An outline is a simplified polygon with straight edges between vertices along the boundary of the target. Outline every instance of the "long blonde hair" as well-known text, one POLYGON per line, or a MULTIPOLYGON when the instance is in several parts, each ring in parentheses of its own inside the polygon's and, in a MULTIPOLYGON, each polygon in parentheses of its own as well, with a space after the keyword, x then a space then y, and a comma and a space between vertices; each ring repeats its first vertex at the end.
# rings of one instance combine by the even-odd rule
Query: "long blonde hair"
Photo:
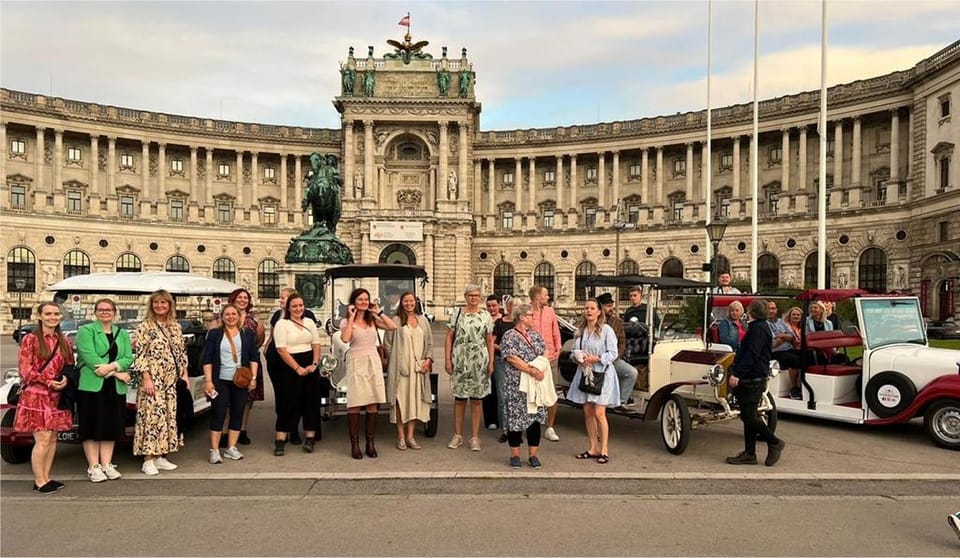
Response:
POLYGON ((145 321, 149 321, 155 323, 159 323, 158 317, 153 310, 153 303, 157 300, 166 300, 169 304, 169 310, 164 321, 170 322, 176 320, 176 304, 172 295, 168 291, 161 289, 152 293, 149 297, 147 307, 145 314, 145 321))
POLYGON ((584 313, 581 316, 575 333, 575 337, 581 337, 585 331, 599 336, 605 323, 605 317, 600 305, 596 298, 588 298, 583 305, 585 305, 591 302, 597 306, 598 312, 597 322, 592 331, 587 331, 588 324, 584 313))

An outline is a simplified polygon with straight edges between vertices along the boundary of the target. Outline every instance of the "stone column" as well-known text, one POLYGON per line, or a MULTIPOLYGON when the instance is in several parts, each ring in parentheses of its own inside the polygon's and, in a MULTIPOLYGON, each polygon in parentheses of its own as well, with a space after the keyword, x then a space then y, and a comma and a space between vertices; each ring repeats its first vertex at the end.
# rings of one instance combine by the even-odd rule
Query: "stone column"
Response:
POLYGON ((496 224, 497 212, 495 190, 496 190, 495 177, 495 159, 488 159, 488 202, 487 206, 488 222, 488 230, 496 230, 496 224))
POLYGON ((260 191, 260 178, 258 164, 258 157, 259 153, 256 151, 251 151, 251 204, 259 207, 260 191))
MULTIPOLYGON (((528 204, 528 212, 532 214, 537 213, 537 193, 536 170, 536 157, 529 157, 529 181, 528 204)), ((535 224, 536 219, 534 219, 535 224)))
POLYGON ((344 148, 343 177, 344 182, 345 198, 349 199, 353 199, 358 196, 354 187, 354 161, 355 157, 353 149, 355 144, 354 135, 354 120, 345 118, 343 122, 344 132, 344 148))
POLYGON ((57 191, 62 190, 63 186, 63 175, 62 177, 64 160, 63 139, 63 134, 64 130, 59 128, 54 129, 55 135, 55 144, 53 162, 54 170, 53 174, 54 178, 53 188, 52 191, 57 191))
POLYGON ((568 228, 574 229, 578 227, 579 205, 578 185, 577 182, 577 154, 571 154, 570 159, 570 208, 573 218, 568 221, 568 228))
POLYGON ((449 123, 446 121, 439 121, 438 124, 440 133, 439 138, 438 185, 438 189, 446 190, 445 192, 437 191, 437 200, 445 200, 449 198, 449 188, 447 187, 449 175, 448 163, 449 153, 449 140, 448 133, 449 123))
MULTIPOLYGON (((35 166, 35 185, 37 193, 47 191, 43 180, 44 176, 44 144, 45 128, 36 128, 36 143, 34 160, 35 166)), ((38 200, 37 205, 45 206, 45 200, 38 200)))
POLYGON ((200 197, 198 189, 198 147, 191 145, 190 148, 190 191, 191 201, 197 203, 200 197))
POLYGON ((515 189, 515 214, 518 219, 522 219, 522 192, 523 188, 522 171, 522 158, 518 157, 515 157, 514 187, 515 189))
POLYGON ((648 154, 649 148, 643 147, 641 151, 641 194, 643 203, 650 205, 655 204, 654 195, 650 192, 649 185, 649 159, 648 154))
MULTIPOLYGON (((619 205, 621 195, 620 188, 620 164, 619 151, 613 151, 612 160, 613 203, 619 205)), ((617 209, 619 212, 619 207, 617 209)))
POLYGON ((782 135, 781 158, 781 191, 786 193, 791 191, 790 184, 790 159, 789 155, 790 151, 790 128, 782 128, 782 135))
POLYGON ((685 170, 686 186, 685 188, 686 202, 694 202, 693 191, 693 143, 691 142, 686 144, 686 165, 685 170))
POLYGON ((302 225, 305 225, 306 218, 306 212, 301 210, 303 195, 303 183, 302 158, 300 154, 294 154, 294 192, 293 209, 298 212, 299 219, 295 219, 302 225))
POLYGON ((656 204, 663 205, 665 201, 664 199, 663 184, 663 146, 656 146, 656 204))
MULTIPOLYGON (((202 199, 198 200, 202 207, 206 205, 212 200, 213 190, 213 176, 216 171, 213 167, 214 163, 213 155, 214 149, 210 147, 205 147, 205 153, 206 169, 204 190, 202 199)), ((207 215, 205 217, 209 220, 211 216, 207 215)))
POLYGON ((378 200, 382 200, 382 193, 379 189, 375 189, 377 186, 374 179, 374 152, 373 129, 373 120, 363 120, 364 130, 364 191, 366 196, 371 196, 375 195, 378 200))
POLYGON ((895 109, 891 111, 891 128, 890 151, 890 180, 891 184, 895 184, 899 179, 900 175, 899 160, 899 109, 895 109))
POLYGON ((843 131, 843 120, 836 120, 834 130, 835 134, 834 157, 833 187, 838 189, 844 186, 844 182, 842 179, 842 169, 843 151, 842 147, 843 131))
POLYGON ((556 161, 555 183, 556 189, 556 208, 558 213, 562 215, 566 214, 566 207, 564 204, 564 189, 563 166, 563 154, 556 154, 556 161))
MULTIPOLYGON (((606 210, 607 206, 606 201, 606 175, 605 152, 597 152, 598 160, 597 184, 598 194, 598 213, 606 210)), ((602 220, 602 216, 598 216, 598 220, 602 220)))
POLYGON ((710 187, 711 182, 707 170, 708 146, 707 142, 702 142, 701 147, 700 162, 699 169, 701 178, 700 183, 700 196, 697 197, 697 201, 705 203, 709 196, 711 196, 710 187))
POLYGON ((140 197, 141 201, 148 200, 153 200, 156 196, 152 195, 149 188, 149 140, 141 140, 141 195, 140 197))
POLYGON ((159 201, 165 198, 166 188, 165 182, 168 171, 166 157, 166 143, 158 143, 158 190, 156 194, 156 199, 159 201))
MULTIPOLYGON (((100 190, 98 178, 99 176, 99 136, 95 134, 91 134, 90 139, 90 152, 89 180, 89 190, 92 195, 102 198, 104 196, 100 190)), ((95 209, 99 212, 99 206, 95 209)))
POLYGON ((246 200, 244 194, 243 158, 243 150, 236 150, 236 172, 237 188, 236 193, 235 208, 241 210, 245 209, 246 200))
POLYGON ((807 145, 808 141, 807 136, 807 125, 801 125, 799 131, 799 142, 798 165, 798 191, 803 192, 807 190, 807 145))
POLYGON ((854 116, 853 121, 852 150, 851 173, 851 185, 856 188, 862 184, 861 169, 861 120, 859 116, 854 116))
POLYGON ((278 222, 286 224, 286 220, 285 219, 281 221, 280 219, 284 217, 286 210, 289 208, 288 203, 288 192, 287 169, 287 154, 281 150, 280 157, 280 209, 278 217, 278 222))
POLYGON ((458 126, 459 135, 458 158, 459 156, 458 167, 458 181, 457 190, 450 199, 455 200, 464 199, 463 193, 468 184, 467 179, 467 175, 468 171, 467 166, 468 137, 469 125, 461 122, 458 126))
POLYGON ((478 216, 482 216, 484 213, 482 205, 483 201, 482 196, 482 161, 479 159, 474 159, 472 201, 474 215, 478 216))
MULTIPOLYGON (((9 146, 7 142, 7 137, 6 133, 7 123, 5 120, 0 120, 0 177, 7 177, 6 164, 9 157, 9 146)), ((7 203, 9 203, 9 199, 8 197, 7 203)))
POLYGON ((116 170, 117 166, 116 149, 116 136, 108 136, 108 150, 106 166, 107 166, 107 196, 111 196, 116 194, 116 170))
POLYGON ((732 160, 732 183, 731 200, 739 200, 741 195, 741 164, 740 159, 741 155, 740 150, 740 136, 738 135, 733 137, 732 160))

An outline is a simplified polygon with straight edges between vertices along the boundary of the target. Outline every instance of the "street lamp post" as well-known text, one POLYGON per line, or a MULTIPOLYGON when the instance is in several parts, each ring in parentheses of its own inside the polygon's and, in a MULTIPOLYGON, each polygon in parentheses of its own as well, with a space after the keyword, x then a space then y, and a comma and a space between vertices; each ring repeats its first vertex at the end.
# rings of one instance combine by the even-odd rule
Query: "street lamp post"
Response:
POLYGON ((725 221, 721 220, 713 219, 705 227, 708 238, 712 245, 711 270, 711 282, 716 283, 719 275, 718 264, 719 263, 718 256, 719 245, 723 238, 727 225, 725 221))
POLYGON ((22 309, 23 291, 26 285, 26 280, 21 278, 14 279, 14 284, 18 292, 18 331, 22 326, 22 314, 23 316, 22 309))

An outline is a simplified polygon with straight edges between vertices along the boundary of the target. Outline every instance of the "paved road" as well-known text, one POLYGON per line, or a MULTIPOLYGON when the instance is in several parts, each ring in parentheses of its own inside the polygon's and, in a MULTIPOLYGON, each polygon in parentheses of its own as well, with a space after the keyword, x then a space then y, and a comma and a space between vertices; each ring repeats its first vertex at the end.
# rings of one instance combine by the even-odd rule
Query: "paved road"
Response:
MULTIPOLYGON (((206 463, 206 430, 202 419, 189 434, 185 449, 171 457, 181 468, 150 479, 139 473, 137 461, 123 448, 116 458, 125 480, 96 485, 86 481, 80 447, 61 445, 54 474, 69 486, 51 497, 31 493, 30 465, 3 465, 1 473, 0 555, 399 555, 908 555, 957 556, 960 546, 943 518, 960 507, 960 454, 933 447, 917 422, 879 430, 782 416, 778 432, 789 442, 781 463, 776 468, 727 466, 722 458, 739 450, 739 422, 716 424, 696 431, 685 454, 676 457, 663 450, 657 425, 619 417, 612 418, 611 462, 605 466, 572 458, 585 444, 580 411, 562 407, 559 419, 560 443, 543 442, 543 470, 506 468, 507 448, 497 443, 495 432, 483 431, 483 451, 449 450, 444 446, 453 426, 448 381, 441 375, 441 408, 438 438, 421 438, 424 450, 400 452, 392 448, 391 426, 380 417, 380 459, 350 459, 344 419, 325 422, 323 438, 312 455, 290 446, 285 458, 272 456, 272 406, 268 403, 254 410, 253 445, 244 447, 245 460, 213 466, 206 463), (762 535, 745 539, 746 526, 760 527, 762 535), (238 523, 244 527, 228 533, 221 527, 238 523)), ((11 355, 9 342, 0 343, 0 361, 6 365, 11 355)))

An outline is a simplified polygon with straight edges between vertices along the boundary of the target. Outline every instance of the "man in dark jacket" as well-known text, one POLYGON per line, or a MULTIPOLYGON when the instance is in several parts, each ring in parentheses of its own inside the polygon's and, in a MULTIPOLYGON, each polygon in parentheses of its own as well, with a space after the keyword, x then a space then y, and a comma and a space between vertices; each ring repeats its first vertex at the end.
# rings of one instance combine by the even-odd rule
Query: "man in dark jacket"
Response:
POLYGON ((777 463, 785 446, 785 442, 776 437, 758 414, 758 407, 765 390, 773 340, 771 332, 765 321, 767 313, 767 301, 757 298, 750 303, 748 310, 749 326, 735 358, 729 380, 730 387, 734 389, 740 408, 740 417, 744 425, 744 451, 737 455, 726 459, 727 463, 735 465, 757 465, 756 442, 758 438, 769 445, 765 465, 772 466, 777 463))

